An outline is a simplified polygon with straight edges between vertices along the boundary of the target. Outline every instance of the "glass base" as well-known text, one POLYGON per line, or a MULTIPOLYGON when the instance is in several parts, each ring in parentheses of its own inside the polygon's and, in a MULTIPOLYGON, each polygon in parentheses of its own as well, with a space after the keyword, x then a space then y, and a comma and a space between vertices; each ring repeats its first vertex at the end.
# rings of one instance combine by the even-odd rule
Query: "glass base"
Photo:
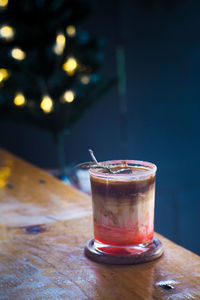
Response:
POLYGON ((150 244, 144 245, 141 244, 136 246, 119 246, 121 247, 116 246, 106 245, 96 241, 94 239, 90 239, 87 243, 85 247, 85 255, 92 260, 100 263, 109 264, 134 264, 146 262, 151 261, 155 259, 160 257, 163 253, 163 249, 162 244, 158 239, 154 238, 150 244))

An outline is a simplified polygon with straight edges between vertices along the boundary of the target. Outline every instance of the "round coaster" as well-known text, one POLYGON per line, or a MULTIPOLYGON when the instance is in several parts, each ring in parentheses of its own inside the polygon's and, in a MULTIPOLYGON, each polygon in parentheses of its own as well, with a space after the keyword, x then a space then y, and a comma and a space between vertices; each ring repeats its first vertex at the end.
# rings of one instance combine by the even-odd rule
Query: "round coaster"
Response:
POLYGON ((86 244, 84 251, 85 255, 90 259, 96 262, 106 264, 117 264, 121 265, 136 264, 151 261, 160 257, 163 253, 163 249, 162 244, 158 239, 154 238, 152 243, 145 248, 144 247, 144 252, 129 254, 121 255, 119 254, 115 255, 99 251, 95 248, 94 244, 94 240, 92 237, 86 244))

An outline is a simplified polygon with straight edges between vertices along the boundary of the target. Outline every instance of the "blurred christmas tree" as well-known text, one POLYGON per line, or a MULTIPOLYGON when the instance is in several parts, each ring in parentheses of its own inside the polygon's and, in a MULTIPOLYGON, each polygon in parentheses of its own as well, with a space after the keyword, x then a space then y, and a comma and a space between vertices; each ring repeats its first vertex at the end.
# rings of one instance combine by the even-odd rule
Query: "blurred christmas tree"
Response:
POLYGON ((115 78, 107 79, 98 72, 103 60, 103 43, 101 39, 90 37, 88 33, 79 29, 80 22, 90 14, 90 1, 73 0, 69 1, 63 0, 0 0, 0 116, 18 121, 25 121, 51 132, 55 138, 59 149, 60 167, 64 168, 64 135, 70 132, 71 127, 93 103, 114 84, 115 78))

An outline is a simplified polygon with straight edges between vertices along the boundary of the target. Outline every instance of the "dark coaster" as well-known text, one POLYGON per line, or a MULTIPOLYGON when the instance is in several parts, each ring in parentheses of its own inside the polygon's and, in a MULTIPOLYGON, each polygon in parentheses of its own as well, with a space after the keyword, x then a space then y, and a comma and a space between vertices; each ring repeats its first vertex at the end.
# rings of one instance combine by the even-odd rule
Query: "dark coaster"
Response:
POLYGON ((152 244, 148 245, 145 252, 136 253, 132 254, 123 254, 125 255, 115 254, 115 255, 99 251, 95 248, 94 244, 94 240, 92 237, 86 244, 84 251, 85 255, 90 259, 96 262, 106 264, 115 264, 122 265, 135 264, 147 262, 151 261, 160 257, 163 253, 163 249, 162 244, 158 239, 154 238, 152 244))

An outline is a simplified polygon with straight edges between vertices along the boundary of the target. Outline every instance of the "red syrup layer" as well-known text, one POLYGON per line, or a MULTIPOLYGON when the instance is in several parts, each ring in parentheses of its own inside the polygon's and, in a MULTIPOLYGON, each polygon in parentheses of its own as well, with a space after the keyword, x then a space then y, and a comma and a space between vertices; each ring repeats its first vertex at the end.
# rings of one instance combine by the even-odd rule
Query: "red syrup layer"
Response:
POLYGON ((104 253, 112 255, 121 256, 132 255, 142 253, 146 251, 147 250, 149 249, 129 248, 121 247, 117 247, 119 246, 113 247, 97 246, 97 248, 100 252, 104 252, 104 253))
POLYGON ((106 227, 101 225, 97 224, 94 223, 94 234, 95 240, 99 241, 99 242, 110 245, 123 246, 132 246, 140 244, 145 244, 150 243, 153 239, 153 232, 152 228, 151 231, 148 225, 145 226, 141 225, 140 226, 140 227, 136 226, 132 228, 125 228, 125 229, 113 226, 106 227))

